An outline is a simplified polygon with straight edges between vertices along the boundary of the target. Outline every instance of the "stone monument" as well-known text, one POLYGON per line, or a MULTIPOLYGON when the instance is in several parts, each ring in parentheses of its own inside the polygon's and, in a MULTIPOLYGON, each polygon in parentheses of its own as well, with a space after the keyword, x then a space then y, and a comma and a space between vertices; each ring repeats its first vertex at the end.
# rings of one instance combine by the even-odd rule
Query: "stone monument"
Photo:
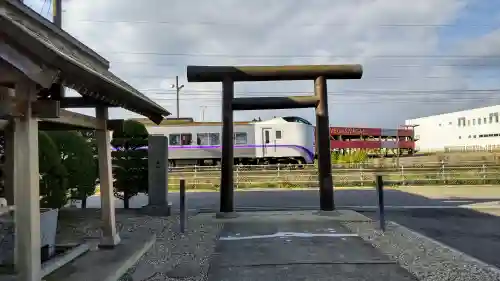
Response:
POLYGON ((150 135, 148 142, 148 205, 143 208, 148 212, 153 215, 166 216, 170 215, 171 208, 171 204, 168 200, 168 138, 163 135, 150 135))

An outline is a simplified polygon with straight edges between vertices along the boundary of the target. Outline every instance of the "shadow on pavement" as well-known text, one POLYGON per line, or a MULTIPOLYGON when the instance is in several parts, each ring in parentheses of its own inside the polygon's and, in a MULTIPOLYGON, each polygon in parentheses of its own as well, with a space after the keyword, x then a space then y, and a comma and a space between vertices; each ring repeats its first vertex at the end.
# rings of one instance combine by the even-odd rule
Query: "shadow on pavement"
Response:
MULTIPOLYGON (((280 190, 278 191, 248 191, 235 193, 235 208, 253 208, 268 209, 287 208, 303 208, 316 209, 319 205, 319 190, 280 190)), ((438 206, 455 207, 466 204, 491 203, 496 201, 500 201, 500 197, 496 198, 472 198, 458 197, 446 199, 432 199, 397 190, 391 189, 385 191, 386 205, 391 206, 438 206)), ((377 194, 375 190, 366 189, 368 190, 335 190, 335 202, 337 207, 351 207, 355 206, 374 207, 377 205, 377 194)), ((190 193, 188 196, 189 203, 189 208, 206 210, 207 211, 217 211, 219 200, 219 193, 199 193, 190 193)), ((174 207, 178 205, 177 196, 172 196, 174 207)))
MULTIPOLYGON (((484 195, 472 192, 474 199, 466 196, 449 196, 449 189, 445 199, 430 198, 399 190, 390 189, 385 191, 385 203, 387 207, 387 219, 398 223, 490 264, 500 267, 500 255, 496 254, 500 251, 500 204, 499 206, 500 196, 484 195), (481 209, 458 208, 462 205, 474 205, 479 204, 481 209), (403 209, 409 206, 413 208, 403 209)), ((237 211, 293 209, 319 209, 319 190, 281 190, 279 191, 248 191, 235 193, 235 206, 237 211)), ((365 190, 335 190, 335 197, 336 206, 340 209, 355 209, 372 218, 376 219, 378 214, 374 211, 377 204, 377 194, 374 188, 365 190), (367 212, 366 207, 372 210, 367 212)), ((219 207, 219 192, 194 192, 188 194, 188 208, 205 212, 217 212, 219 207)), ((172 192, 169 197, 173 204, 174 213, 178 207, 178 194, 172 192)), ((148 203, 145 195, 144 198, 138 198, 130 205, 139 207, 148 203)), ((433 197, 439 197, 439 189, 435 188, 433 192, 433 197)), ((93 204, 98 206, 98 201, 93 204)))
MULTIPOLYGON (((496 204, 500 199, 485 195, 485 198, 449 197, 445 199, 428 198, 423 196, 397 190, 385 190, 385 205, 395 207, 386 211, 386 219, 398 223, 485 262, 500 267, 500 255, 496 254, 500 251, 500 205, 496 204), (470 205, 473 204, 482 204, 481 209, 472 209, 460 208, 461 205, 470 205), (416 208, 403 208, 411 206, 416 208)), ((236 211, 266 210, 309 209, 319 209, 319 196, 318 191, 259 191, 257 192, 237 192, 235 198, 236 211)), ((375 190, 336 190, 335 195, 335 201, 338 209, 354 209, 359 211, 359 206, 372 207, 369 211, 361 209, 361 213, 373 219, 378 219, 375 206, 377 205, 377 194, 375 190)), ((218 193, 209 206, 206 200, 200 210, 210 212, 218 210, 218 193)))
MULTIPOLYGON (((386 219, 395 222, 434 239, 489 264, 500 267, 500 255, 496 254, 500 251, 500 206, 495 206, 498 199, 490 198, 481 199, 473 198, 456 197, 447 199, 430 199, 426 197, 395 190, 390 190, 391 194, 385 197, 385 205, 399 205, 400 202, 394 202, 394 200, 404 200, 412 205, 431 206, 436 206, 435 208, 386 210, 386 219), (462 204, 483 204, 480 209, 466 208, 458 208, 462 204), (457 206, 457 208, 439 208, 438 206, 457 206)), ((361 211, 361 213, 373 219, 378 220, 378 215, 376 211, 361 211)), ((368 200, 377 200, 367 193, 363 194, 368 200)))

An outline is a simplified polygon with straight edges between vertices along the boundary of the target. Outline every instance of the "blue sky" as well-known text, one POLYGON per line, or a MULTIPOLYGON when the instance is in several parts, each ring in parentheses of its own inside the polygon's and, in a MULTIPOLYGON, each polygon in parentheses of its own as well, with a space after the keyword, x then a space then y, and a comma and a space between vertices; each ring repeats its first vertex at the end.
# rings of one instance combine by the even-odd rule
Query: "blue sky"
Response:
POLYGON ((461 9, 457 16, 455 21, 450 22, 450 26, 440 28, 440 37, 442 38, 443 46, 447 46, 447 43, 452 43, 451 46, 455 43, 465 40, 479 37, 489 33, 496 28, 500 28, 500 10, 498 0, 476 0, 474 1, 470 1, 464 9, 461 9))
MULTIPOLYGON (((454 54, 460 47, 463 42, 473 41, 481 38, 491 33, 500 28, 500 7, 498 1, 492 0, 469 1, 466 7, 457 14, 456 20, 450 23, 450 26, 441 27, 439 33, 441 45, 440 49, 440 53, 444 55, 449 54, 454 54)), ((500 88, 500 79, 495 78, 500 76, 500 68, 496 67, 464 67, 461 70, 464 75, 472 78, 466 78, 469 82, 470 87, 476 89, 486 89, 500 88)), ((500 65, 500 56, 492 56, 486 58, 491 62, 496 62, 495 65, 500 65)), ((470 52, 463 53, 464 56, 476 54, 471 49, 470 52)), ((468 108, 467 104, 462 108, 468 108)))
MULTIPOLYGON (((169 87, 177 74, 186 86, 182 93, 181 106, 183 114, 198 119, 203 115, 206 121, 220 121, 219 84, 194 83, 185 82, 185 66, 189 64, 308 64, 361 63, 365 70, 363 79, 354 81, 329 81, 331 123, 335 125, 384 127, 395 127, 406 119, 500 103, 500 91, 482 93, 470 92, 471 89, 500 89, 500 47, 500 6, 497 0, 420 0, 416 1, 396 0, 299 0, 295 1, 241 0, 173 0, 168 2, 157 0, 138 1, 132 0, 69 0, 63 2, 63 28, 110 60, 115 73, 175 114, 174 91, 169 87), (412 23, 424 26, 383 27, 412 23), (226 56, 218 57, 203 54, 222 54, 226 56), (197 24, 200 22, 215 22, 215 24, 197 24), (296 54, 296 57, 275 57, 296 54), (410 58, 398 55, 419 56, 410 58), (146 22, 138 25, 137 20, 146 22)), ((287 93, 309 93, 312 89, 310 82, 236 84, 237 96, 260 95, 287 93)), ((313 110, 291 110, 285 111, 238 112, 235 116, 238 121, 260 116, 264 119, 277 115, 299 115, 309 120, 314 120, 313 110)), ((40 12, 45 0, 28 0, 24 2, 40 12)), ((112 113, 117 118, 132 116, 126 112, 118 110, 112 113)), ((50 14, 46 4, 43 15, 50 14)))

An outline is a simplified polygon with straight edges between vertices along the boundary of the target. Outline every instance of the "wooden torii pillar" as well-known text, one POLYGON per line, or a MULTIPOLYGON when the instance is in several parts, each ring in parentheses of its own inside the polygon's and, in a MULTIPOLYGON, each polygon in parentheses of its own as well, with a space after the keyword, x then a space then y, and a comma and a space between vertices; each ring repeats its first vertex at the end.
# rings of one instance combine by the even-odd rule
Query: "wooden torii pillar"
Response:
POLYGON ((187 82, 222 82, 222 150, 220 204, 220 212, 226 216, 234 215, 234 186, 233 171, 234 165, 233 110, 251 110, 274 109, 301 108, 316 107, 316 144, 318 148, 318 166, 319 176, 320 210, 325 211, 334 211, 333 184, 331 168, 329 126, 327 88, 327 79, 361 79, 363 71, 361 65, 303 65, 301 66, 248 66, 244 67, 224 66, 187 66, 187 82), (292 81, 295 80, 314 80, 314 96, 276 97, 234 98, 234 82, 253 81, 292 81))

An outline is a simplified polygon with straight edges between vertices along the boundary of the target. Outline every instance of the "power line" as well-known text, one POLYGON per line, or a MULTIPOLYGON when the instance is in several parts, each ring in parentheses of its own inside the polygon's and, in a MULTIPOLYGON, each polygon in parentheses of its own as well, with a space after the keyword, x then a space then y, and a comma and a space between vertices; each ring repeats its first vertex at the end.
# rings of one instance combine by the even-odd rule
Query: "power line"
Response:
MULTIPOLYGON (((411 68, 434 67, 472 67, 491 66, 493 65, 491 61, 487 61, 483 62, 476 61, 473 63, 451 63, 441 64, 443 63, 429 65, 415 64, 402 64, 384 65, 384 67, 399 68, 411 68)), ((139 61, 118 61, 112 60, 110 64, 127 64, 144 65, 157 67, 172 68, 185 68, 187 63, 180 64, 167 63, 152 61, 153 62, 139 61)), ((240 66, 252 66, 245 64, 240 64, 240 66)), ((362 58, 365 60, 370 60, 370 58, 362 58)), ((500 62, 494 64, 496 65, 500 65, 500 62)), ((199 63, 192 63, 195 64, 201 64, 199 63)))
MULTIPOLYGON (((468 79, 466 78, 489 79, 499 79, 500 75, 462 75, 450 76, 452 75, 444 76, 424 76, 412 75, 406 76, 402 75, 394 76, 373 76, 365 75, 361 78, 364 80, 371 79, 431 79, 446 79, 463 78, 468 79)), ((127 80, 138 79, 143 80, 141 79, 164 80, 174 80, 176 77, 167 77, 159 75, 138 75, 131 73, 120 73, 120 76, 133 76, 127 78, 127 80)))
MULTIPOLYGON (((117 20, 95 19, 74 19, 73 17, 72 22, 102 24, 118 24, 127 23, 153 25, 179 25, 184 26, 188 25, 221 26, 240 26, 263 25, 271 24, 266 22, 233 22, 211 21, 183 21, 161 20, 117 20)), ((456 24, 443 24, 421 23, 394 23, 392 24, 374 24, 370 26, 386 28, 423 28, 456 27, 456 24)), ((287 26, 299 27, 324 26, 331 26, 344 27, 353 26, 353 23, 287 23, 287 26)), ((498 25, 490 24, 468 24, 467 27, 498 27, 498 25)))
MULTIPOLYGON (((414 103, 440 103, 451 104, 459 102, 466 102, 489 101, 500 102, 500 98, 492 98, 468 98, 438 99, 381 99, 359 100, 338 100, 338 99, 331 103, 331 105, 342 104, 376 104, 381 103, 385 104, 398 103, 405 103, 409 104, 414 103)), ((211 98, 203 98, 191 99, 181 98, 180 101, 184 101, 188 102, 199 101, 204 103, 209 102, 214 102, 221 103, 221 99, 211 98)), ((176 102, 177 99, 173 98, 153 98, 153 100, 158 101, 169 101, 176 102)))
MULTIPOLYGON (((340 54, 318 55, 302 55, 298 54, 294 55, 281 55, 277 54, 269 55, 259 55, 237 54, 191 53, 171 53, 147 51, 101 51, 101 53, 115 54, 136 55, 166 56, 176 56, 199 57, 216 57, 239 58, 269 58, 273 59, 280 58, 358 58, 360 55, 344 55, 340 54)), ((461 59, 484 58, 486 57, 484 55, 402 55, 372 55, 363 59, 377 58, 390 59, 400 59, 404 58, 415 59, 461 59)), ((500 59, 500 55, 495 55, 487 57, 489 59, 495 58, 500 59)))
MULTIPOLYGON (((396 89, 344 89, 338 91, 334 90, 328 95, 342 95, 346 93, 351 93, 371 95, 378 94, 393 94, 391 95, 400 94, 454 94, 458 95, 471 94, 483 94, 500 93, 500 88, 495 88, 491 89, 451 89, 441 90, 419 89, 412 90, 408 89, 394 90, 396 89)), ((312 90, 308 91, 240 91, 241 93, 246 95, 267 94, 296 95, 305 94, 311 94, 312 90)), ((196 90, 187 90, 182 94, 194 93, 201 94, 199 93, 216 94, 221 94, 221 90, 196 90)), ((170 93, 164 89, 140 89, 141 92, 154 91, 160 92, 158 94, 170 93)))
MULTIPOLYGON (((404 103, 419 102, 434 103, 434 102, 445 103, 483 101, 493 101, 500 102, 500 96, 483 96, 479 97, 463 96, 439 96, 441 97, 427 95, 423 96, 393 96, 385 95, 387 96, 373 95, 369 96, 367 95, 363 96, 335 95, 330 94, 327 96, 336 96, 333 102, 334 104, 341 103, 341 104, 348 103, 404 103), (368 100, 363 98, 371 98, 368 100)), ((212 94, 213 95, 197 95, 193 96, 185 95, 178 100, 185 101, 197 101, 208 102, 212 101, 221 103, 222 97, 220 93, 218 96, 212 94)), ((161 97, 150 97, 151 99, 159 101, 177 101, 177 98, 161 97)), ((241 95, 236 95, 235 98, 244 97, 252 97, 248 95, 243 94, 241 95)), ((495 93, 500 95, 500 90, 495 93)))
POLYGON ((129 81, 131 79, 153 79, 170 80, 174 80, 175 78, 175 76, 167 77, 169 76, 153 75, 139 75, 132 73, 121 73, 118 75, 123 76, 131 76, 133 77, 128 77, 129 81))
MULTIPOLYGON (((495 100, 500 100, 500 96, 496 97, 453 97, 453 99, 448 99, 451 97, 443 96, 447 101, 482 101, 486 99, 495 100)), ((373 97, 385 101, 408 101, 408 102, 417 100, 428 97, 421 97, 423 96, 411 98, 405 97, 388 97, 390 96, 383 97, 377 96, 379 97, 373 97)), ((189 101, 197 100, 201 100, 205 101, 208 100, 221 101, 222 97, 208 96, 198 96, 195 98, 193 97, 189 98, 180 98, 180 100, 191 100, 189 101)), ((372 101, 370 100, 358 100, 352 97, 343 96, 346 98, 348 98, 351 100, 343 100, 335 99, 334 104, 338 101, 343 101, 341 102, 350 101, 372 101)), ((176 98, 158 97, 150 98, 156 100, 169 100, 176 101, 176 98)), ((236 98, 245 97, 249 97, 244 95, 240 96, 237 95, 236 98)), ((435 97, 431 98, 435 100, 440 100, 435 97)), ((426 101, 430 101, 427 98, 426 101)), ((357 97, 360 98, 362 97, 357 97)))
MULTIPOLYGON (((45 7, 46 7, 49 0, 44 0, 44 1, 41 8, 40 14, 43 15, 45 7)), ((50 5, 49 3, 49 7, 50 9, 50 5)), ((48 11, 47 12, 48 14, 48 11)))
MULTIPOLYGON (((373 104, 418 104, 423 103, 430 104, 454 104, 459 103, 482 102, 500 103, 500 96, 496 97, 491 96, 487 97, 452 97, 448 96, 436 97, 423 96, 411 98, 407 97, 372 97, 369 99, 356 99, 356 97, 348 96, 343 96, 344 99, 337 97, 332 101, 330 105, 342 105, 346 104, 350 105, 373 104)), ((197 101, 210 106, 221 106, 222 102, 221 96, 217 97, 209 96, 187 97, 183 96, 179 101, 188 102, 192 103, 197 101)), ((169 102, 175 103, 177 100, 176 98, 160 97, 157 98, 149 97, 159 103, 165 103, 172 104, 169 102)), ((236 96, 236 98, 242 97, 244 96, 236 96)), ((248 97, 246 94, 244 97, 248 97)))

